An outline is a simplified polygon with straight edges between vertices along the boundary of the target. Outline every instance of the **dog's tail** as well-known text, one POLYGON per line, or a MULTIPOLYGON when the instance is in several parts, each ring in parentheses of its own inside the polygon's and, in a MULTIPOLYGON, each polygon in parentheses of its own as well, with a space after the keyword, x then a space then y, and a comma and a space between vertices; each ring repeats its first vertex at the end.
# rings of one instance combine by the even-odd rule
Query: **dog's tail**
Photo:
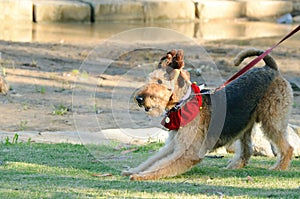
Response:
MULTIPOLYGON (((235 66, 241 65, 240 64, 245 58, 253 56, 258 56, 265 52, 263 50, 259 50, 254 48, 250 48, 242 51, 235 57, 234 62, 235 66)), ((275 61, 270 55, 266 55, 263 59, 266 65, 270 67, 275 70, 278 70, 278 67, 275 61)))

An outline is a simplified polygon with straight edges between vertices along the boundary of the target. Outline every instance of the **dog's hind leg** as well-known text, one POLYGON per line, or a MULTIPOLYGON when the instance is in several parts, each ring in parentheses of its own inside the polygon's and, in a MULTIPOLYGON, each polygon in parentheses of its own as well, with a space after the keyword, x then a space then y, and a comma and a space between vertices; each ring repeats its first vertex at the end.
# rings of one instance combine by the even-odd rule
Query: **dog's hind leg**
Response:
POLYGON ((293 152, 293 147, 289 143, 286 136, 286 132, 288 124, 288 120, 291 109, 291 105, 293 100, 292 90, 287 81, 279 77, 274 82, 270 87, 268 91, 260 104, 257 112, 259 117, 258 117, 262 124, 262 128, 265 134, 272 142, 276 146, 277 150, 277 163, 270 169, 279 170, 285 170, 288 168, 293 152))
POLYGON ((276 170, 287 170, 289 166, 290 162, 292 158, 293 152, 293 148, 288 142, 286 138, 285 133, 284 131, 279 131, 277 134, 275 129, 274 128, 273 133, 274 131, 277 135, 276 138, 271 142, 273 142, 277 149, 277 160, 276 164, 272 167, 269 169, 276 170))
POLYGON ((247 165, 250 158, 252 154, 252 146, 251 135, 253 124, 250 124, 245 131, 243 135, 238 141, 236 144, 235 149, 235 154, 233 158, 230 162, 227 167, 227 169, 237 169, 242 168, 247 165))
POLYGON ((287 125, 283 125, 280 121, 276 120, 280 123, 278 124, 272 124, 272 122, 263 121, 262 123, 262 127, 265 133, 265 134, 271 141, 275 146, 277 150, 277 160, 276 164, 272 167, 269 169, 278 170, 284 170, 288 169, 293 153, 293 148, 289 143, 286 137, 286 131, 287 125), (279 128, 277 127, 282 126, 279 128))

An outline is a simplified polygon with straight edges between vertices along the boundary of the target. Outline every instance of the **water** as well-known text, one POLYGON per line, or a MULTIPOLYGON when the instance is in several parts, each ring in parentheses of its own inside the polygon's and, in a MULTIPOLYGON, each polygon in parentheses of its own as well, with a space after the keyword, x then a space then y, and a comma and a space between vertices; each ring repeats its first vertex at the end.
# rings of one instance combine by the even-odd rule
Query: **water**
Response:
MULTIPOLYGON (((47 42, 56 43, 92 44, 95 42, 109 38, 111 36, 120 32, 135 28, 139 28, 149 26, 167 28, 175 30, 189 37, 194 38, 199 41, 216 40, 222 40, 249 39, 271 37, 281 37, 297 25, 291 25, 262 22, 232 21, 195 22, 187 23, 172 23, 136 24, 132 23, 128 24, 104 23, 89 24, 73 23, 41 23, 19 23, 8 21, 4 21, 0 23, 0 40, 19 42, 39 42, 43 43, 47 42)), ((300 47, 300 35, 299 33, 290 40, 289 45, 300 47)))

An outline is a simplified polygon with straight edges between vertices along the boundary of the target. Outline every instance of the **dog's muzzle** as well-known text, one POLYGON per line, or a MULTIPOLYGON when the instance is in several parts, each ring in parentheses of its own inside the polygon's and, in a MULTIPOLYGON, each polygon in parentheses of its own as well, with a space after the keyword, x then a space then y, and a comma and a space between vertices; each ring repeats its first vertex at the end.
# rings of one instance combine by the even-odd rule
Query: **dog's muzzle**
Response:
POLYGON ((144 97, 142 96, 136 96, 135 99, 139 107, 142 107, 144 104, 144 97))
POLYGON ((135 100, 139 106, 140 107, 141 107, 145 104, 145 100, 144 96, 140 95, 139 95, 135 97, 135 100))
POLYGON ((145 100, 143 96, 136 96, 135 99, 139 107, 141 107, 145 106, 145 110, 147 113, 150 109, 150 107, 146 107, 144 102, 145 100))

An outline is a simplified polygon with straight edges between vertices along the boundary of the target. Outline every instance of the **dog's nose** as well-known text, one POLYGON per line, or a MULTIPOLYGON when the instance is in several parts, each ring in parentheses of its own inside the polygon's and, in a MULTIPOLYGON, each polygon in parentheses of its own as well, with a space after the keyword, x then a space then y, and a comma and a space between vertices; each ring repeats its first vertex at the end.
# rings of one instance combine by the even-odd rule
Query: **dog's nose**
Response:
POLYGON ((144 104, 144 97, 142 96, 136 96, 136 98, 135 98, 137 102, 140 107, 144 104))

